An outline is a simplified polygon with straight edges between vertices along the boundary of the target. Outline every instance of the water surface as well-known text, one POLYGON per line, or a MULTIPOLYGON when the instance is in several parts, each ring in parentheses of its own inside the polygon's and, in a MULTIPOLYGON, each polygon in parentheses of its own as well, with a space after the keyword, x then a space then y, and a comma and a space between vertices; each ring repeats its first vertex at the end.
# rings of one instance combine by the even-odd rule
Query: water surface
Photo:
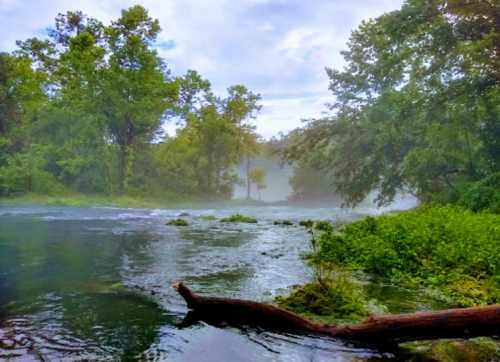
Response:
POLYGON ((277 295, 286 293, 290 287, 310 280, 311 272, 301 257, 309 249, 308 236, 304 228, 272 225, 275 220, 325 219, 348 222, 361 216, 357 212, 331 208, 299 208, 283 207, 185 210, 53 207, 1 207, 0 212, 0 359, 45 361, 106 360, 243 361, 343 361, 392 357, 373 351, 354 348, 332 339, 229 328, 217 328, 201 322, 186 328, 178 327, 187 311, 183 301, 170 286, 173 282, 182 280, 198 293, 202 294, 270 301, 277 295), (224 217, 236 212, 256 216, 259 224, 232 224, 206 220, 204 216, 224 217), (186 212, 190 227, 165 226, 167 220, 186 212))

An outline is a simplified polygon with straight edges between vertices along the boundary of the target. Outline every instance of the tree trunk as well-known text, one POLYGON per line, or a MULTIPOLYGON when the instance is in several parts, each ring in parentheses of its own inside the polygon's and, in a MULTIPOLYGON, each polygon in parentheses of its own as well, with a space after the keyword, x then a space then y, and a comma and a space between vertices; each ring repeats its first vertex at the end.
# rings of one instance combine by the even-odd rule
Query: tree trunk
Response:
POLYGON ((128 153, 128 149, 127 145, 120 145, 119 148, 119 175, 118 173, 119 181, 118 179, 119 185, 119 191, 121 194, 124 192, 125 186, 125 181, 127 174, 128 153))
POLYGON ((251 198, 251 188, 250 171, 250 159, 249 155, 247 155, 246 160, 246 176, 247 196, 247 200, 250 200, 251 198))
POLYGON ((330 326, 310 321, 290 312, 271 305, 244 300, 234 299, 204 297, 196 295, 182 283, 178 283, 173 286, 185 300, 188 307, 194 311, 199 319, 211 322, 225 322, 237 325, 253 325, 267 328, 325 335, 365 345, 376 346, 393 345, 403 342, 409 341, 445 338, 469 338, 483 336, 495 336, 500 335, 500 304, 488 306, 394 315, 373 316, 359 323, 339 326, 330 326))

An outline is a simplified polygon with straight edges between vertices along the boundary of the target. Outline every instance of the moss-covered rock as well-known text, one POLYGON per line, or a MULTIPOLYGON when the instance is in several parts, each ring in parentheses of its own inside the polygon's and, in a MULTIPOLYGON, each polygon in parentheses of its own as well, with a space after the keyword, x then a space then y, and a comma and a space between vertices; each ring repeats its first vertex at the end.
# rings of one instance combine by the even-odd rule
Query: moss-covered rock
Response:
POLYGON ((167 225, 174 226, 187 226, 189 225, 187 221, 186 220, 179 218, 175 218, 177 219, 172 219, 167 222, 167 225))
POLYGON ((339 279, 319 282, 313 282, 297 288, 289 295, 285 297, 277 297, 275 301, 280 307, 302 315, 307 318, 325 323, 336 323, 346 321, 356 321, 368 316, 368 303, 360 287, 354 284, 346 278, 337 278, 339 279))
POLYGON ((405 343, 401 345, 399 356, 404 360, 416 362, 430 361, 443 362, 491 362, 500 360, 500 342, 490 338, 477 338, 469 340, 451 340, 429 341, 405 343))
POLYGON ((203 215, 205 216, 201 216, 200 218, 205 221, 213 221, 217 220, 217 217, 213 215, 203 215))
POLYGON ((314 225, 314 221, 312 220, 301 220, 299 223, 299 225, 307 228, 312 228, 314 225))
POLYGON ((220 219, 220 222, 224 222, 241 223, 256 223, 258 222, 257 219, 253 218, 254 217, 247 216, 240 214, 234 214, 229 217, 224 218, 220 219))
POLYGON ((292 221, 288 220, 284 219, 286 220, 276 220, 272 223, 275 225, 288 226, 292 226, 295 224, 292 221))

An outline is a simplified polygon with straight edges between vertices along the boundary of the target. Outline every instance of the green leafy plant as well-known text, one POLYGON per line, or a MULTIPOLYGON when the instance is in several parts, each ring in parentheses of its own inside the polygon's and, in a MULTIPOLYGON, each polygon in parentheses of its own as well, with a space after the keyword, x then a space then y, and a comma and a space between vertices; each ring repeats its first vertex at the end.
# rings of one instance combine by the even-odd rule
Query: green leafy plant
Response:
POLYGON ((345 226, 339 233, 323 232, 316 236, 317 251, 311 258, 313 264, 330 263, 346 267, 360 269, 370 274, 401 283, 438 289, 454 304, 464 306, 486 303, 494 303, 500 301, 500 227, 500 215, 488 213, 475 213, 469 210, 450 206, 425 206, 417 209, 396 214, 370 217, 345 226))

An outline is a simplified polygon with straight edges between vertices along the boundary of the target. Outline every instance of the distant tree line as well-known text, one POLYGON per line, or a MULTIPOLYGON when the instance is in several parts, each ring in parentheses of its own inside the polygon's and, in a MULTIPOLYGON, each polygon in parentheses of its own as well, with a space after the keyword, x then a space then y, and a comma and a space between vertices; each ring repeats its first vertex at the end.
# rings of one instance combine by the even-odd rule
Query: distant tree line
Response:
POLYGON ((208 198, 226 198, 231 196, 233 187, 239 181, 234 171, 235 165, 254 156, 259 152, 258 139, 252 120, 260 108, 260 96, 239 85, 230 87, 225 98, 215 96, 208 81, 192 70, 182 77, 173 77, 155 50, 154 43, 160 31, 160 25, 139 5, 122 11, 120 18, 107 25, 78 11, 58 15, 47 39, 32 38, 18 43, 18 49, 12 53, 0 53, 0 196, 15 195, 30 192, 40 193, 79 192, 83 193, 148 195, 187 194, 208 198), (179 128, 176 137, 161 136, 165 121, 178 122, 179 128))

